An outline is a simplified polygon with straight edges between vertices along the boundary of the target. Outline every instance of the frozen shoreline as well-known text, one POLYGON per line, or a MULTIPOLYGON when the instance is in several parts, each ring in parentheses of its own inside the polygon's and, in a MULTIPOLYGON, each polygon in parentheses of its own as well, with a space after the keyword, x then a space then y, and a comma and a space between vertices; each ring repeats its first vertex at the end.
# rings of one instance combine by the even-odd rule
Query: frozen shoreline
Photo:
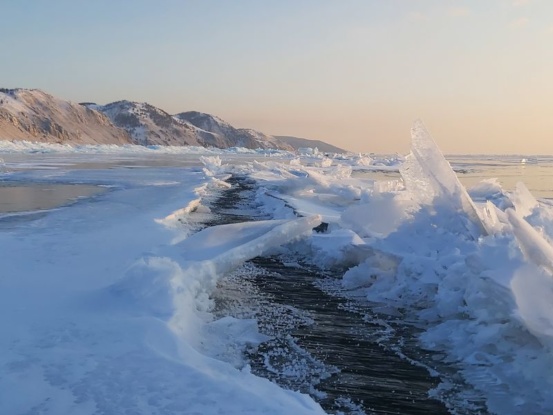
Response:
MULTIPOLYGON (((0 300, 2 334, 0 341, 2 374, 0 378, 0 405, 2 412, 17 414, 39 409, 43 412, 60 414, 117 413, 128 410, 143 413, 215 413, 223 409, 227 413, 284 413, 323 413, 319 406, 306 396, 283 390, 270 382, 251 375, 246 368, 238 370, 203 353, 201 341, 204 325, 210 322, 209 292, 214 275, 207 258, 218 258, 216 251, 201 262, 187 260, 175 251, 174 242, 187 236, 195 226, 186 223, 190 210, 181 208, 218 190, 219 182, 196 169, 157 168, 137 173, 132 170, 86 170, 66 171, 50 180, 72 182, 85 178, 89 182, 116 184, 115 190, 94 199, 94 203, 81 203, 57 211, 8 231, 0 231, 0 248, 11 255, 3 257, 0 300)), ((280 221, 252 231, 251 238, 262 245, 251 247, 250 256, 259 253, 272 241, 271 231, 291 236, 303 233, 297 226, 286 232, 286 222, 280 221)), ((10 174, 10 179, 42 177, 41 171, 30 170, 10 174)), ((260 341, 254 332, 241 340, 249 344, 260 341)), ((229 259, 221 257, 217 272, 223 272, 229 259)), ((239 329, 253 323, 235 321, 230 326, 239 329)), ((195 214, 202 215, 196 203, 195 214)))
MULTIPOLYGON (((0 405, 8 414, 35 411, 82 414, 134 410, 140 413, 209 413, 223 407, 227 413, 245 411, 272 413, 322 413, 322 409, 307 396, 285 390, 212 357, 229 348, 265 342, 252 320, 213 320, 211 295, 219 277, 252 257, 300 238, 292 248, 321 268, 346 268, 342 288, 362 295, 381 311, 418 323, 421 346, 442 354, 444 361, 456 365, 463 380, 482 395, 489 413, 546 414, 553 410, 553 401, 548 392, 553 382, 548 369, 553 362, 551 334, 553 286, 553 215, 551 204, 535 199, 524 185, 505 191, 497 181, 485 180, 467 191, 421 125, 415 126, 412 156, 395 160, 355 155, 332 158, 321 154, 218 152, 180 155, 194 166, 72 169, 70 160, 82 150, 54 149, 60 156, 52 163, 43 163, 50 148, 45 146, 43 156, 26 158, 22 148, 15 159, 7 155, 0 176, 9 182, 78 183, 112 186, 111 192, 0 231, 0 250, 10 253, 1 259, 0 320, 4 332, 0 339, 0 405), (243 174, 260 185, 255 195, 256 208, 272 220, 251 225, 239 224, 196 231, 210 213, 208 200, 226 188, 231 174, 243 174), (396 166, 404 178, 378 181, 351 174, 358 167, 396 166), (323 233, 312 232, 322 219, 327 225, 323 233)), ((147 149, 133 156, 135 149, 86 148, 92 159, 108 152, 113 157, 146 157, 147 149)), ((462 402, 463 390, 452 391, 442 384, 434 393, 443 400, 456 393, 455 402, 462 402)))

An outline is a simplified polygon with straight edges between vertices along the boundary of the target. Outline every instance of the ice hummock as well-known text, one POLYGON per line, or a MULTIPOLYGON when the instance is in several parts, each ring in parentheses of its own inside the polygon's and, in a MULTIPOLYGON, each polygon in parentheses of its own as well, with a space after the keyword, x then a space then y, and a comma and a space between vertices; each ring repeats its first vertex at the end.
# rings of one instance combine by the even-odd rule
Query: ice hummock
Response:
MULTIPOLYGON (((339 171, 298 162, 290 166, 259 164, 246 171, 290 209, 301 212, 325 212, 323 219, 330 223, 324 235, 315 235, 310 239, 313 262, 321 266, 344 266, 348 268, 343 277, 343 286, 358 295, 360 291, 379 310, 403 317, 424 329, 419 341, 423 347, 445 354, 445 360, 458 368, 459 374, 449 378, 444 374, 444 382, 434 395, 462 407, 471 399, 484 401, 488 412, 522 414, 530 413, 547 414, 553 410, 553 401, 548 392, 553 380, 548 369, 553 362, 550 339, 552 293, 550 289, 552 252, 549 242, 553 230, 549 205, 539 202, 520 184, 514 192, 503 190, 497 181, 488 181, 479 185, 474 192, 479 201, 473 200, 421 123, 416 121, 412 130, 412 150, 399 168, 406 187, 388 185, 354 178, 339 171), (464 390, 454 393, 444 385, 457 383, 455 376, 461 376, 466 383, 464 390)), ((277 205, 274 198, 267 198, 265 191, 258 196, 265 206, 277 205)), ((267 211, 284 215, 286 208, 282 206, 267 211)))
POLYGON ((366 275, 366 296, 373 302, 408 310, 412 318, 427 322, 421 340, 425 347, 447 353, 450 360, 458 363, 465 380, 486 397, 487 409, 494 413, 547 413, 553 410, 553 400, 544 392, 553 382, 546 368, 553 364, 551 345, 553 310, 550 305, 553 301, 551 286, 553 279, 553 247, 521 215, 531 215, 535 223, 547 223, 547 207, 539 204, 521 184, 512 195, 512 203, 518 211, 507 208, 504 212, 490 200, 478 207, 463 187, 421 123, 416 121, 412 131, 413 148, 400 170, 408 193, 422 206, 430 206, 431 211, 422 209, 395 232, 377 241, 376 246, 402 258, 393 269, 371 258, 344 274, 344 285, 357 287, 363 286, 362 275, 366 275), (464 234, 452 218, 464 218, 464 234))

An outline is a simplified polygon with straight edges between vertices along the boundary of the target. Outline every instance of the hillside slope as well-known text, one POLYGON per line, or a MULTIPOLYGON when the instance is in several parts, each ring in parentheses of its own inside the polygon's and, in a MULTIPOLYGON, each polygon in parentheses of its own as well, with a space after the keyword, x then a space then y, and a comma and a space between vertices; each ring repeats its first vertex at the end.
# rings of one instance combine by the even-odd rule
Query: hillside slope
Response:
POLYGON ((145 145, 162 145, 181 146, 185 145, 202 146, 212 146, 222 148, 226 147, 226 143, 217 136, 207 131, 202 130, 189 123, 179 119, 158 108, 146 103, 140 103, 124 100, 115 102, 102 106, 91 104, 84 104, 107 115, 114 124, 128 132, 136 144, 145 145))
POLYGON ((213 133, 225 141, 227 147, 243 147, 252 149, 256 148, 277 149, 292 151, 294 150, 292 146, 274 137, 252 129, 239 129, 234 127, 225 121, 213 115, 195 111, 190 111, 181 113, 174 115, 177 119, 188 122, 201 129, 213 133))
POLYGON ((7 140, 21 140, 58 143, 83 144, 127 144, 132 142, 130 136, 124 131, 114 126, 105 115, 81 105, 57 98, 38 89, 0 89, 0 139, 7 140))

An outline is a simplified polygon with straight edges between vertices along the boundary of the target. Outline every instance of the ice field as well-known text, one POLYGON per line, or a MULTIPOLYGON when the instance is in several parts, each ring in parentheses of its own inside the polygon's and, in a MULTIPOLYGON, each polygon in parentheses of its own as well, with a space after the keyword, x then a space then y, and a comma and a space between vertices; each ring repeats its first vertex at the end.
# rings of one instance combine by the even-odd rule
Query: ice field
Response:
POLYGON ((339 295, 377 311, 380 319, 397 318, 416 328, 416 346, 433 357, 415 362, 438 380, 430 395, 444 402, 451 413, 548 414, 553 412, 553 229, 553 184, 547 176, 553 166, 553 158, 538 158, 536 167, 521 157, 459 156, 446 160, 420 121, 412 126, 412 148, 407 156, 327 155, 314 151, 288 152, 186 148, 91 146, 76 147, 0 142, 0 186, 57 185, 89 185, 102 190, 40 209, 0 212, 0 414, 244 414, 283 414, 324 413, 317 396, 286 389, 253 373, 243 351, 265 343, 270 337, 260 331, 256 319, 215 315, 214 293, 221 278, 259 256, 285 250, 321 270, 340 270, 339 295), (205 226, 216 214, 211 203, 231 187, 229 178, 240 176, 254 183, 254 207, 263 220, 205 226), (538 183, 512 183, 504 177, 483 177, 477 172, 530 170, 541 165, 538 183))

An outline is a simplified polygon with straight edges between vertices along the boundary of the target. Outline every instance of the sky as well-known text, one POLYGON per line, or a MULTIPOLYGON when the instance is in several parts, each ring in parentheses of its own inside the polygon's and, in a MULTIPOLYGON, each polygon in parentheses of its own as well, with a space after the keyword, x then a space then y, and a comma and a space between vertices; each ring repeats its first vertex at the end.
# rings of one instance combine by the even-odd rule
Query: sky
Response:
POLYGON ((47 1, 9 0, 0 1, 0 87, 38 88, 65 100, 103 104, 122 99, 150 103, 170 113, 194 110, 215 114, 236 126, 257 129, 266 133, 319 139, 352 151, 405 154, 409 151, 412 120, 421 118, 444 153, 553 154, 553 1, 549 0, 193 0, 47 1))

